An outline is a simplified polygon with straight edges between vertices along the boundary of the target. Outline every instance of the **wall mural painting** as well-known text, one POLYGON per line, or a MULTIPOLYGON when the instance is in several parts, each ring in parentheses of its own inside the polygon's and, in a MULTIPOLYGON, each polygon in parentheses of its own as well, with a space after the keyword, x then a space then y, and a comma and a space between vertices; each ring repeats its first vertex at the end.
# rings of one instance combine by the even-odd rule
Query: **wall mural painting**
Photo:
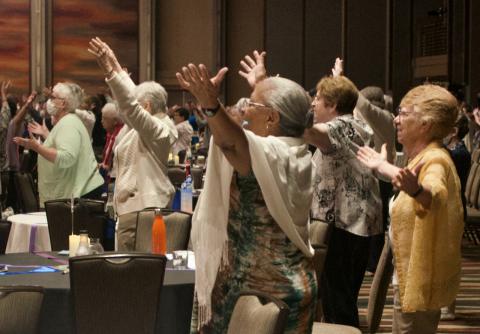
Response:
POLYGON ((61 81, 73 81, 82 86, 86 93, 91 95, 104 92, 106 88, 103 75, 91 54, 87 53, 88 41, 96 35, 109 44, 115 52, 121 64, 127 68, 136 84, 138 80, 138 1, 98 0, 82 0, 80 7, 78 0, 54 0, 52 11, 52 47, 52 73, 53 83, 61 81))
POLYGON ((14 94, 26 94, 29 90, 30 52, 30 0, 0 0, 0 81, 8 80, 12 80, 12 87, 9 91, 14 94))

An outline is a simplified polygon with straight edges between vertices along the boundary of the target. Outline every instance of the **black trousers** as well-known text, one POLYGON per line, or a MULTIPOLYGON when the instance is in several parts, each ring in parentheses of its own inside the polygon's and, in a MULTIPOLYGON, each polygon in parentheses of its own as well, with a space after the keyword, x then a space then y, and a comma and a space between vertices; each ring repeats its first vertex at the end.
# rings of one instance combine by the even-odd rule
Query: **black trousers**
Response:
POLYGON ((357 302, 359 292, 364 276, 368 260, 370 241, 371 237, 366 237, 355 235, 344 230, 334 227, 329 241, 325 264, 320 287, 325 322, 359 327, 359 320, 357 302))

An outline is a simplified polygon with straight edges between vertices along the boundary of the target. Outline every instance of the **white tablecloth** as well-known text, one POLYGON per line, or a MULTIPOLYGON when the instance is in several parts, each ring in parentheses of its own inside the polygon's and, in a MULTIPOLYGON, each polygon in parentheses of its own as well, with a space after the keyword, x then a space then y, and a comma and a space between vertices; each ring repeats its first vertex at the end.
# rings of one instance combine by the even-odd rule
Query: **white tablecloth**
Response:
POLYGON ((41 251, 51 251, 51 247, 48 228, 47 220, 45 212, 33 212, 33 213, 13 215, 7 218, 12 223, 6 249, 6 253, 19 253, 41 251))

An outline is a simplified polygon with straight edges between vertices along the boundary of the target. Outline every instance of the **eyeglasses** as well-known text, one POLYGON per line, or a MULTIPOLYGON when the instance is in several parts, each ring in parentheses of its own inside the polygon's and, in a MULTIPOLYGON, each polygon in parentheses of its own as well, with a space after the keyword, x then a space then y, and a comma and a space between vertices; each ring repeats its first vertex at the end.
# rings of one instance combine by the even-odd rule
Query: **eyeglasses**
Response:
POLYGON ((258 108, 271 108, 273 107, 260 103, 258 103, 250 101, 247 103, 247 107, 258 108))
POLYGON ((416 112, 414 111, 408 111, 399 107, 397 110, 397 115, 399 118, 400 119, 405 119, 403 118, 407 117, 412 114, 416 112))
POLYGON ((51 96, 52 101, 54 99, 64 100, 64 98, 52 95, 51 96))

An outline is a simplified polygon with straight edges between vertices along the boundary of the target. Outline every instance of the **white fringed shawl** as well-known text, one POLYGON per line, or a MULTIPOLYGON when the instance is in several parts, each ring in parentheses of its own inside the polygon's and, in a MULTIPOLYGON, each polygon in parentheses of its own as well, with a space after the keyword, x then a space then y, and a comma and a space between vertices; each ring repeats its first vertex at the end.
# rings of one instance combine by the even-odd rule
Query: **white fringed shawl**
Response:
MULTIPOLYGON (((308 236, 309 225, 308 221, 313 192, 313 182, 314 172, 310 153, 307 146, 302 138, 282 137, 260 137, 245 129, 248 142, 253 172, 260 187, 269 212, 290 240, 308 257, 313 257, 313 249, 310 244, 308 236)), ((208 158, 205 184, 193 215, 192 232, 191 237, 195 254, 196 270, 195 286, 197 299, 199 304, 199 328, 211 320, 211 295, 220 265, 228 265, 228 239, 227 230, 229 207, 230 186, 233 173, 233 169, 217 145, 214 145, 212 136, 208 158)))

